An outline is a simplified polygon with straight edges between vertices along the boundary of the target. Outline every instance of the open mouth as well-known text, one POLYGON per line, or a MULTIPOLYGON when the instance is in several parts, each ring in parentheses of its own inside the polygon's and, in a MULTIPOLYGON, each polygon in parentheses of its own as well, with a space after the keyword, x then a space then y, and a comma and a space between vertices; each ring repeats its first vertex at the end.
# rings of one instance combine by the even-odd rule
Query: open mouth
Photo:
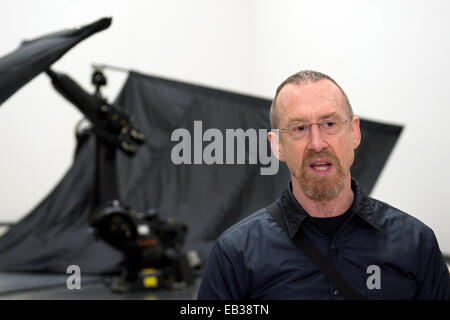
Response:
POLYGON ((333 166, 334 165, 330 162, 326 161, 319 160, 321 161, 314 161, 314 162, 310 164, 310 168, 317 172, 324 173, 330 171, 333 166))

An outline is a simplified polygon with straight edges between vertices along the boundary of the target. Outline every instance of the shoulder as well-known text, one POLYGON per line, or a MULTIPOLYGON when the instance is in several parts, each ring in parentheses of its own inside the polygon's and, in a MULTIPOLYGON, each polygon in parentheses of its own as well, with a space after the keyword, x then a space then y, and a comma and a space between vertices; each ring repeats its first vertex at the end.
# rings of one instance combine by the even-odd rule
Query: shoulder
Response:
POLYGON ((435 242, 435 236, 433 230, 423 222, 417 218, 385 202, 370 197, 369 200, 377 220, 382 230, 399 235, 400 234, 407 236, 416 238, 417 241, 421 241, 435 242))
POLYGON ((268 224, 271 217, 266 208, 261 208, 238 222, 227 229, 220 235, 219 240, 224 239, 229 239, 227 240, 236 239, 240 239, 244 238, 248 235, 249 231, 257 229, 257 230, 262 231, 267 228, 267 224, 268 224))
POLYGON ((223 249, 228 250, 232 249, 239 251, 244 251, 249 247, 253 247, 257 241, 270 236, 277 228, 281 231, 277 224, 268 212, 266 208, 262 208, 228 228, 220 235, 216 241, 216 244, 223 249))

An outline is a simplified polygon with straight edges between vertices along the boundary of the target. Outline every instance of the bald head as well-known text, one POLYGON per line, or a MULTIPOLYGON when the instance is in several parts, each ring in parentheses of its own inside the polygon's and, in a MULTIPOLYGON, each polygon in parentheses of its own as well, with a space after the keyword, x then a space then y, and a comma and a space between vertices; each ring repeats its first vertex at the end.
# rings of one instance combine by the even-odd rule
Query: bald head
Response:
POLYGON ((314 71, 306 70, 307 71, 302 71, 290 76, 284 81, 280 85, 277 89, 270 110, 270 120, 272 128, 278 128, 279 122, 279 115, 277 103, 277 100, 281 90, 288 85, 294 85, 299 86, 317 82, 322 81, 330 82, 329 89, 330 87, 330 93, 336 89, 338 89, 341 94, 342 99, 342 105, 346 113, 350 119, 354 116, 349 100, 347 96, 340 86, 330 77, 322 73, 314 71))

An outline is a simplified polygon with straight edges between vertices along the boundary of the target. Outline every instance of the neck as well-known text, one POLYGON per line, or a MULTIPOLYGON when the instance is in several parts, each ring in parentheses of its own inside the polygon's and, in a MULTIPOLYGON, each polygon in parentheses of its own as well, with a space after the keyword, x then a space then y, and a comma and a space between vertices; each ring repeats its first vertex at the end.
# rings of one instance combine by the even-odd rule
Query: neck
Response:
POLYGON ((339 193, 336 197, 330 200, 322 201, 313 200, 306 196, 303 192, 300 186, 295 177, 292 177, 292 192, 297 201, 300 203, 303 208, 310 216, 315 217, 322 218, 338 216, 346 212, 350 207, 353 201, 354 194, 351 188, 351 181, 350 177, 348 177, 344 187, 339 193))

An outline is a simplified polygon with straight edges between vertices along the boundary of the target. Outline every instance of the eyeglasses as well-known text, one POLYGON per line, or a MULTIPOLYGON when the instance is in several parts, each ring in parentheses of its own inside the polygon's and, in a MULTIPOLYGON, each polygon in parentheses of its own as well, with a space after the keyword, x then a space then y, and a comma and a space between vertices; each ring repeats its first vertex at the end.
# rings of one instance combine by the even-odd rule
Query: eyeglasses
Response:
POLYGON ((332 118, 327 118, 329 119, 324 119, 316 123, 311 123, 311 124, 304 122, 293 122, 289 124, 287 128, 277 128, 281 131, 285 131, 289 134, 291 138, 296 139, 300 139, 306 136, 310 131, 312 125, 317 124, 322 132, 329 135, 333 135, 337 134, 345 123, 351 121, 351 119, 344 120, 332 118))

